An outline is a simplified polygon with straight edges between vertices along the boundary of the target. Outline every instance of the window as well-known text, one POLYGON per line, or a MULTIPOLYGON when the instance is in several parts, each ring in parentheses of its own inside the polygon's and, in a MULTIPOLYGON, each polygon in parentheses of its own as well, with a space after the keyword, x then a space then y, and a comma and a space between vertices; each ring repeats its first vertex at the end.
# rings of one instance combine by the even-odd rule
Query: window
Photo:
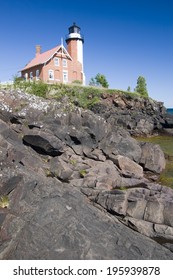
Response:
POLYGON ((54 80, 54 71, 52 70, 48 70, 48 74, 49 80, 54 80))
POLYGON ((63 59, 63 67, 67 67, 67 60, 65 59, 63 59))
POLYGON ((55 57, 54 60, 54 64, 55 66, 59 66, 59 58, 55 57))
POLYGON ((24 73, 26 74, 24 75, 25 77, 26 82, 28 79, 28 73, 24 73))
POLYGON ((39 70, 36 70, 36 80, 39 80, 39 70))
POLYGON ((34 73, 30 72, 30 80, 33 80, 33 74, 34 73))
POLYGON ((68 82, 68 71, 63 71, 63 82, 66 83, 68 82))

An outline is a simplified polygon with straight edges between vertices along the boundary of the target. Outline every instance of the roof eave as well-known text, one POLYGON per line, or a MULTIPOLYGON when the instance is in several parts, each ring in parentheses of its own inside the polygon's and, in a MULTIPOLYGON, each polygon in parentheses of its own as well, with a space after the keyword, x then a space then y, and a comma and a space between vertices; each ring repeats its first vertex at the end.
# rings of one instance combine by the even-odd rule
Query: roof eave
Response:
POLYGON ((43 63, 36 64, 32 66, 28 66, 27 68, 27 66, 21 70, 19 71, 23 71, 33 68, 33 67, 43 65, 45 63, 41 62, 43 63))

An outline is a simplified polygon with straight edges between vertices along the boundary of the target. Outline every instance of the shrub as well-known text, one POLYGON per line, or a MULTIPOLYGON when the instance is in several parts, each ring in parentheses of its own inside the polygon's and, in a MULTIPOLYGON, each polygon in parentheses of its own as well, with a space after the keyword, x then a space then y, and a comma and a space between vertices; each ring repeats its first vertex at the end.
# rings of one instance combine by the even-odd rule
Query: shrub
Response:
POLYGON ((47 84, 42 82, 43 81, 35 82, 36 81, 30 83, 29 93, 33 94, 37 96, 44 97, 46 97, 46 93, 48 92, 48 86, 47 84))
POLYGON ((82 85, 82 81, 78 80, 75 80, 71 83, 74 84, 78 84, 82 85))

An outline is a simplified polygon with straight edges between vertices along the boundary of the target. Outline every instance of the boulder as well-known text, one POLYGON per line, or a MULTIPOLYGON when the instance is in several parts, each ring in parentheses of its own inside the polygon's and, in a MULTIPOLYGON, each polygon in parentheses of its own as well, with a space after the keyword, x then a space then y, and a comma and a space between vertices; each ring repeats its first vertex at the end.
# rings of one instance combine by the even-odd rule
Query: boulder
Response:
POLYGON ((62 146, 59 140, 54 136, 51 137, 52 140, 54 139, 54 141, 51 141, 51 144, 47 139, 46 135, 44 133, 44 136, 36 135, 31 134, 29 135, 24 135, 23 139, 23 143, 26 145, 30 146, 39 153, 44 154, 46 154, 52 156, 56 156, 61 155, 63 151, 62 146))
POLYGON ((151 135, 154 130, 154 122, 151 120, 143 119, 141 118, 137 123, 135 130, 136 134, 143 135, 151 135))
POLYGON ((147 202, 144 215, 144 220, 155 223, 163 224, 164 222, 163 212, 164 210, 164 204, 157 201, 147 201, 147 202))
POLYGON ((122 129, 117 129, 117 132, 113 132, 111 131, 107 134, 105 136, 102 140, 99 145, 99 148, 109 157, 111 154, 116 155, 120 155, 125 156, 138 163, 141 157, 141 149, 139 144, 135 139, 131 138, 129 134, 122 129))
POLYGON ((141 151, 142 149, 141 157, 139 161, 139 163, 143 166, 144 170, 148 170, 159 174, 160 173, 164 170, 166 163, 165 159, 164 154, 159 145, 157 145, 150 143, 141 143, 141 151))
POLYGON ((59 157, 55 157, 50 160, 50 169, 48 171, 48 175, 51 176, 57 177, 58 179, 63 181, 64 182, 69 181, 70 178, 73 172, 73 171, 69 166, 69 164, 65 162, 61 159, 59 157))
POLYGON ((118 167, 121 171, 124 176, 126 176, 138 178, 142 178, 143 176, 143 168, 138 164, 133 161, 127 157, 119 155, 118 156, 112 157, 111 156, 109 157, 118 167))

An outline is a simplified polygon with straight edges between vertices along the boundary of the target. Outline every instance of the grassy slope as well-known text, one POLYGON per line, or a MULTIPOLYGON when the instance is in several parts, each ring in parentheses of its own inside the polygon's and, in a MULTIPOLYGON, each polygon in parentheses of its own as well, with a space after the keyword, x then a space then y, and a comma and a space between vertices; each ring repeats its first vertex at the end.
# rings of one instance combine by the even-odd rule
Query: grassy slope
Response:
POLYGON ((13 87, 17 89, 20 89, 25 91, 31 94, 34 94, 41 97, 48 98, 54 98, 58 100, 61 100, 64 96, 68 96, 69 100, 69 102, 74 103, 81 107, 86 108, 90 108, 95 104, 99 102, 101 96, 104 94, 112 95, 121 94, 133 97, 140 97, 139 93, 125 91, 117 89, 97 88, 99 87, 84 86, 77 84, 60 84, 62 83, 54 84, 48 84, 41 82, 24 82, 19 80, 14 83, 13 87))

